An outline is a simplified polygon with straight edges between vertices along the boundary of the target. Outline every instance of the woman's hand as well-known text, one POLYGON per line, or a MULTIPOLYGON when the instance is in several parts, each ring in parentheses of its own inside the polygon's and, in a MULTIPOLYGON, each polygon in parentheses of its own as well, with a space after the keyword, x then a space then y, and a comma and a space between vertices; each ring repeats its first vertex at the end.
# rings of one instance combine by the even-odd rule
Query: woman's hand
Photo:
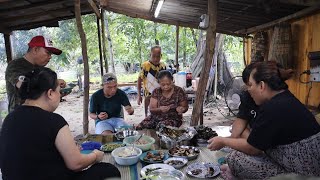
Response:
POLYGON ((185 112, 185 108, 181 106, 178 106, 176 109, 176 110, 180 116, 182 114, 185 112))
POLYGON ((96 150, 93 150, 92 154, 93 152, 96 156, 96 158, 95 162, 97 163, 102 161, 103 160, 104 152, 100 151, 95 149, 96 150))
POLYGON ((161 111, 161 112, 165 113, 169 111, 170 110, 170 106, 161 106, 159 107, 161 111))
POLYGON ((103 120, 108 118, 108 114, 105 112, 100 112, 100 114, 96 116, 101 120, 103 120))
POLYGON ((214 137, 208 140, 209 146, 208 144, 207 148, 213 151, 215 150, 219 150, 223 148, 225 146, 224 143, 224 138, 222 137, 217 136, 215 137, 214 137))

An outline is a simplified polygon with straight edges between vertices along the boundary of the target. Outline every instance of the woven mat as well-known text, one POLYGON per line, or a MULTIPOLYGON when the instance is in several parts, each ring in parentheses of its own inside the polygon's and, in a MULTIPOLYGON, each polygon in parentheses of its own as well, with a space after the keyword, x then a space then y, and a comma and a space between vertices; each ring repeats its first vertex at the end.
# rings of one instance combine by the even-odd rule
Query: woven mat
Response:
MULTIPOLYGON (((111 155, 111 153, 106 153, 104 157, 103 162, 107 162, 112 164, 116 166, 119 170, 121 173, 121 179, 124 180, 139 180, 140 178, 140 170, 142 169, 143 165, 140 161, 136 164, 131 166, 121 166, 116 163, 111 155)), ((200 153, 197 159, 189 161, 188 164, 183 168, 179 170, 181 171, 186 175, 185 180, 192 179, 199 179, 197 178, 192 178, 191 176, 187 175, 186 174, 186 170, 187 166, 193 163, 200 162, 210 162, 218 164, 218 159, 221 157, 227 156, 225 155, 227 154, 221 151, 211 151, 205 147, 200 147, 201 152, 200 153)), ((222 180, 222 178, 220 175, 212 179, 222 180)))

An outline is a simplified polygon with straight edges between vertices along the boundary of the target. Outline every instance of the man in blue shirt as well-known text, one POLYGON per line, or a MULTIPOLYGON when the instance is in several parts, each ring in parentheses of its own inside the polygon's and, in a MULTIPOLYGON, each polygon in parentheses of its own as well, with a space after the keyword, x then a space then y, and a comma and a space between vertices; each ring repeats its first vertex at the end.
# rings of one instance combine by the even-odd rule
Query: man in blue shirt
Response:
POLYGON ((103 77, 103 88, 95 92, 92 96, 90 100, 90 118, 95 119, 96 128, 95 133, 104 135, 114 133, 116 128, 128 125, 121 116, 121 109, 123 105, 129 115, 133 115, 134 111, 125 92, 117 88, 118 85, 116 76, 112 73, 106 73, 103 77))

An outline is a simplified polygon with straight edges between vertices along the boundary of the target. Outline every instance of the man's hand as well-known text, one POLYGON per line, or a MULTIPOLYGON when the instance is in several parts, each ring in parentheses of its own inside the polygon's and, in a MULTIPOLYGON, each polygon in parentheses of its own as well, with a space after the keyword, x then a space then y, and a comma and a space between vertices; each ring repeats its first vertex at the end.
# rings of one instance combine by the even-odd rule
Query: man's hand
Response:
POLYGON ((170 106, 161 106, 159 107, 161 111, 161 112, 165 113, 169 111, 170 110, 170 106))
POLYGON ((134 110, 132 106, 125 106, 125 109, 129 115, 132 115, 134 112, 134 110))
POLYGON ((213 151, 215 150, 219 150, 223 148, 225 146, 224 143, 224 138, 222 137, 217 136, 215 137, 214 137, 208 140, 209 146, 208 144, 207 148, 213 151))
POLYGON ((104 120, 102 119, 107 119, 108 118, 108 114, 105 112, 100 112, 100 114, 98 116, 99 119, 104 120))
POLYGON ((66 82, 62 79, 58 79, 59 86, 62 88, 65 88, 66 86, 66 82))
POLYGON ((139 106, 142 102, 142 96, 140 95, 138 95, 137 102, 139 106))

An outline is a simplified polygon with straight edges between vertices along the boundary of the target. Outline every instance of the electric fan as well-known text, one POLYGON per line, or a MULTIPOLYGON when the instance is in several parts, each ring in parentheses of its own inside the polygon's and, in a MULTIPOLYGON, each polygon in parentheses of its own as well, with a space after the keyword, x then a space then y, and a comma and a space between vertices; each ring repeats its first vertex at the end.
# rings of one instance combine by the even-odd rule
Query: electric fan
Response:
POLYGON ((229 81, 225 87, 224 95, 225 99, 225 102, 230 112, 235 116, 238 111, 239 107, 241 103, 240 99, 240 95, 244 89, 245 87, 245 85, 243 81, 241 76, 235 76, 229 81))

